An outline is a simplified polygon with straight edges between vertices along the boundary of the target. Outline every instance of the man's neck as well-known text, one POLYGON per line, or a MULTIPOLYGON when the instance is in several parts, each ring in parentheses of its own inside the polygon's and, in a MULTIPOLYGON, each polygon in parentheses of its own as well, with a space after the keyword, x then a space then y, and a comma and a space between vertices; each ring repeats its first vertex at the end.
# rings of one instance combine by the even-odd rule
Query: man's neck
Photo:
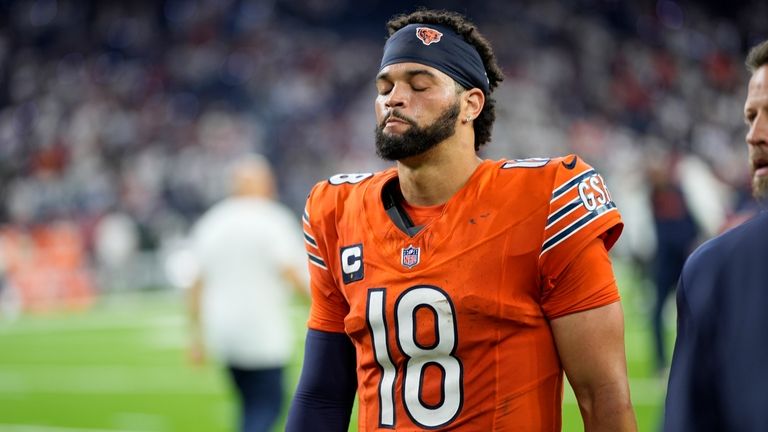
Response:
POLYGON ((474 147, 469 151, 466 146, 453 145, 450 141, 446 141, 421 155, 406 159, 397 162, 400 187, 405 200, 412 205, 421 206, 431 206, 445 203, 464 185, 482 161, 474 152, 474 147))

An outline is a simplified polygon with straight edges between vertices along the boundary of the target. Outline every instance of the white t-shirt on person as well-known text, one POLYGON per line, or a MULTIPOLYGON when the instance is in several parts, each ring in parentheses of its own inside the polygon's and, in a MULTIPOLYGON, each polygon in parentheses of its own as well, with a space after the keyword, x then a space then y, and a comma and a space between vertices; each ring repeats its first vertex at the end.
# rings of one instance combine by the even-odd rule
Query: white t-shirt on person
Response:
POLYGON ((285 207, 273 201, 257 198, 229 198, 212 207, 195 226, 192 233, 192 248, 198 262, 204 286, 201 306, 203 333, 209 351, 220 360, 230 365, 247 368, 267 368, 283 366, 290 358, 295 343, 289 307, 292 286, 280 276, 283 268, 292 267, 303 274, 307 272, 302 233, 298 218, 285 207))

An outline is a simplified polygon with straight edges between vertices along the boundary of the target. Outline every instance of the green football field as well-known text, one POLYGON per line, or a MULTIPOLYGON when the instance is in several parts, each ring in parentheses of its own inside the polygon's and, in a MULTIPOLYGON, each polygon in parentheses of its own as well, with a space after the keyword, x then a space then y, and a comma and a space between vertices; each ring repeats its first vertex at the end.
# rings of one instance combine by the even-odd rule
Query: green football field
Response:
MULTIPOLYGON (((237 409, 225 376, 214 363, 204 367, 192 367, 185 358, 186 333, 183 298, 180 293, 168 290, 106 296, 90 311, 18 317, 14 320, 0 316, 0 432, 90 432, 187 431, 215 432, 236 430, 237 409)), ((629 271, 617 265, 617 273, 624 300, 627 328, 627 352, 632 395, 641 431, 657 431, 665 385, 664 380, 654 377, 651 366, 651 342, 647 316, 649 293, 629 271)), ((583 431, 573 392, 568 389, 565 394, 564 431, 583 431)), ((297 300, 294 312, 297 331, 303 331, 308 305, 297 300)), ((293 388, 299 372, 302 354, 298 351, 290 369, 288 388, 293 388)), ((357 429, 353 418, 352 430, 357 429)))

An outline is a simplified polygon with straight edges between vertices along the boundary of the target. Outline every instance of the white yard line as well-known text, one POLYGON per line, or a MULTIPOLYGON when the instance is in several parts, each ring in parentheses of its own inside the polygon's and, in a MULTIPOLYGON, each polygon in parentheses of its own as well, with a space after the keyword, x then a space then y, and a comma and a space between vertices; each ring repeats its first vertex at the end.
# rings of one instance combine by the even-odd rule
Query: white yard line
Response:
POLYGON ((0 366, 0 396, 41 393, 58 394, 62 395, 89 394, 115 395, 122 394, 212 394, 222 387, 220 375, 206 371, 185 370, 177 365, 161 366, 105 366, 83 365, 15 365, 5 364, 0 366))
POLYGON ((18 424, 0 424, 0 432, 142 432, 142 431, 131 429, 92 429, 63 427, 40 425, 18 424))
MULTIPOLYGON (((19 321, 0 321, 0 335, 54 334, 69 332, 96 331, 104 331, 151 328, 185 328, 188 322, 187 318, 183 313, 171 312, 159 317, 136 317, 125 311, 117 311, 113 314, 101 314, 91 317, 74 315, 70 317, 63 316, 57 317, 25 318, 19 321)), ((291 309, 291 316, 302 321, 307 316, 308 312, 304 306, 296 306, 291 309)))
POLYGON ((185 325, 185 317, 180 314, 176 314, 167 316, 141 320, 137 320, 119 316, 82 319, 74 316, 71 320, 65 318, 57 319, 53 322, 48 320, 32 321, 27 321, 19 323, 0 324, 0 335, 54 334, 68 332, 97 331, 109 331, 127 329, 134 329, 168 327, 176 328, 185 325))

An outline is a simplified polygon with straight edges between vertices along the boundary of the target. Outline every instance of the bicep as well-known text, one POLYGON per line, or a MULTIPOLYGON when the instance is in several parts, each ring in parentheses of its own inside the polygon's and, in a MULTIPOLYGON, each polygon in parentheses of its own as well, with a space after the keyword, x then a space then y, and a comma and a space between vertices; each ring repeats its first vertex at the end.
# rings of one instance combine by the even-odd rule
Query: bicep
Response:
POLYGON ((608 305, 563 316, 552 321, 551 326, 563 368, 577 396, 590 397, 602 390, 625 392, 628 398, 628 391, 624 345, 624 333, 623 312, 619 301, 608 305))
MULTIPOLYGON (((344 333, 344 321, 349 309, 346 299, 332 273, 333 265, 329 254, 328 239, 326 239, 324 225, 318 222, 313 226, 305 210, 303 221, 307 265, 309 274, 310 291, 312 300, 310 312, 309 327, 322 331, 344 333)), ((315 219, 323 220, 319 216, 315 219)), ((329 241, 333 241, 332 234, 329 241)))

